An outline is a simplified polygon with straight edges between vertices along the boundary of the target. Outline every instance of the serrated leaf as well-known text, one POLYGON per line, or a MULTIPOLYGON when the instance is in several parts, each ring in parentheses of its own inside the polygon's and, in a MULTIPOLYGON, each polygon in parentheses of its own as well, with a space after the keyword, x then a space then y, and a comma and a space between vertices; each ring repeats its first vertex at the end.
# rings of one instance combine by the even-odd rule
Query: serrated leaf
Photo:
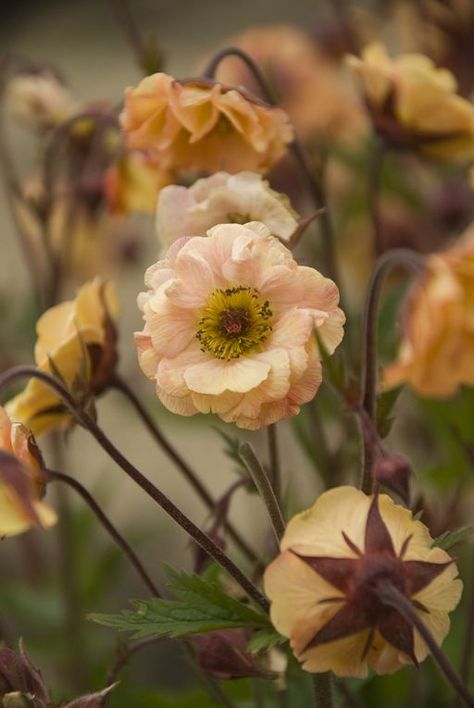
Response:
POLYGON ((434 540, 433 546, 448 550, 458 544, 470 540, 474 535, 474 525, 468 525, 452 531, 447 531, 434 540))
POLYGON ((265 628, 255 631, 247 644, 247 648, 250 653, 255 654, 283 643, 288 640, 272 628, 265 628))
POLYGON ((131 602, 135 610, 125 610, 116 615, 94 614, 88 617, 96 622, 123 631, 132 631, 134 637, 162 636, 177 637, 223 629, 242 628, 271 628, 270 620, 266 615, 228 596, 217 583, 208 581, 199 576, 168 569, 170 587, 176 596, 177 600, 166 600, 155 598, 149 601, 136 600, 131 602))

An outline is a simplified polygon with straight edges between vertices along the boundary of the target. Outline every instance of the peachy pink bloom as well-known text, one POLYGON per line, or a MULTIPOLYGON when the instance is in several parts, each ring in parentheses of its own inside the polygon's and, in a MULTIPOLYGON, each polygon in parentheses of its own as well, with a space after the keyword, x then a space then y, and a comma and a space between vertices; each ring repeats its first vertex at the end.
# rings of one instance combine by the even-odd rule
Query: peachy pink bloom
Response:
POLYGON ((148 290, 138 296, 138 304, 144 315, 145 325, 142 332, 135 334, 141 368, 155 384, 158 397, 169 410, 184 416, 212 412, 227 422, 235 422, 240 428, 255 429, 298 414, 301 405, 313 398, 321 382, 321 362, 315 331, 328 352, 332 353, 342 339, 345 316, 338 306, 339 294, 337 286, 314 269, 298 265, 289 250, 274 237, 262 222, 244 224, 220 224, 209 230, 207 236, 182 239, 172 244, 165 257, 147 270, 145 280, 148 290))

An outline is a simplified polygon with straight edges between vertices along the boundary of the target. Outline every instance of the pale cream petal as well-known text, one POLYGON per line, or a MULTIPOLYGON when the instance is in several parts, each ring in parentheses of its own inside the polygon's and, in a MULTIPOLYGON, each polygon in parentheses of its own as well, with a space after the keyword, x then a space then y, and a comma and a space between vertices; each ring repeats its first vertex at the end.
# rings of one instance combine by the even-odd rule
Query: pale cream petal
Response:
POLYGON ((211 358, 188 368, 184 374, 184 378, 190 390, 199 393, 219 395, 227 391, 242 393, 250 391, 259 385, 268 377, 271 368, 270 363, 251 357, 228 361, 211 358))

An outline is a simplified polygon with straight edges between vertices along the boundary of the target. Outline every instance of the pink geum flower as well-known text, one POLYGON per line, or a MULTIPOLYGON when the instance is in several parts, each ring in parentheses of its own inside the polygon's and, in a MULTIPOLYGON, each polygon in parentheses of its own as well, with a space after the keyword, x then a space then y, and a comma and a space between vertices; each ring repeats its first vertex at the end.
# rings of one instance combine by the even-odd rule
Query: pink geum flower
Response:
POLYGON ((207 178, 199 179, 189 188, 178 185, 170 185, 161 190, 158 198, 156 226, 160 243, 164 246, 168 246, 182 236, 204 236, 211 227, 226 222, 243 224, 252 221, 261 221, 270 229, 271 233, 284 241, 288 241, 298 228, 298 215, 292 209, 287 196, 272 190, 260 174, 248 171, 244 171, 234 175, 223 172, 218 172, 207 178))
POLYGON ((345 316, 338 306, 339 294, 337 286, 312 268, 299 266, 288 249, 275 238, 263 223, 253 222, 246 224, 220 224, 211 229, 207 236, 179 240, 171 246, 165 257, 147 270, 145 280, 149 291, 139 294, 138 304, 144 315, 145 327, 136 337, 140 365, 145 374, 155 382, 158 397, 169 410, 184 416, 212 412, 227 422, 235 422, 240 428, 255 429, 298 414, 301 405, 313 398, 321 382, 321 362, 315 331, 328 352, 332 353, 342 339, 345 316))

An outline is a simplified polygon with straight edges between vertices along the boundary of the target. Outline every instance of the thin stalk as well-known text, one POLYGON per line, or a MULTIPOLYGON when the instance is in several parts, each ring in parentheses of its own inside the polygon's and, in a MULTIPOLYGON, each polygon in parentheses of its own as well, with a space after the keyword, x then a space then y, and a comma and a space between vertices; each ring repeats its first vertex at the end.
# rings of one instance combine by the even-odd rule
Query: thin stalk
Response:
POLYGON ((378 594, 380 598, 386 605, 394 608, 416 629, 428 648, 434 660, 454 690, 466 705, 472 707, 474 706, 474 698, 469 692, 461 677, 457 673, 427 627, 417 613, 411 602, 393 585, 389 582, 384 582, 379 584, 378 589, 378 594))
POLYGON ((150 645, 163 640, 163 636, 152 636, 140 639, 130 643, 128 645, 120 644, 118 645, 116 661, 109 670, 106 681, 106 685, 108 686, 116 682, 122 669, 127 665, 133 655, 150 645))
POLYGON ((315 698, 315 704, 316 708, 333 708, 332 685, 331 676, 329 672, 314 674, 313 678, 313 682, 315 698))
POLYGON ((471 575, 471 586, 470 591, 468 615, 466 623, 466 630, 463 647, 460 672, 463 680, 468 685, 472 668, 472 662, 474 646, 474 566, 471 575))
MULTIPOLYGON (((215 510, 216 502, 189 464, 185 461, 164 435, 135 393, 121 377, 115 376, 111 382, 110 387, 117 390, 123 394, 133 406, 153 438, 175 464, 210 511, 215 510)), ((244 554, 252 563, 259 564, 260 562, 256 554, 230 521, 225 518, 223 525, 229 535, 244 554)))
MULTIPOLYGON (((371 423, 375 425, 377 393, 377 340, 379 307, 383 283, 386 275, 395 267, 403 265, 419 271, 423 263, 422 257, 415 252, 408 249, 396 249, 388 252, 380 257, 376 263, 369 283, 363 319, 362 332, 361 381, 361 392, 360 405, 371 423)), ((366 424, 362 418, 361 422, 363 434, 364 454, 363 469, 360 488, 369 495, 372 491, 373 479, 374 450, 366 430, 366 424)))
POLYGON ((348 708, 365 708, 365 705, 363 701, 360 696, 352 692, 343 680, 339 679, 335 683, 335 687, 341 694, 347 707, 348 708))
POLYGON ((79 482, 75 479, 61 472, 47 469, 46 473, 49 480, 62 482, 76 491, 87 504, 114 541, 127 557, 135 568, 152 595, 160 598, 160 592, 144 568, 140 560, 124 538, 117 530, 87 489, 79 482))
POLYGON ((281 539, 285 529, 285 522, 274 491, 267 475, 263 467, 256 456, 252 446, 248 443, 242 443, 239 447, 239 454, 253 480, 258 491, 267 509, 277 541, 281 539))
POLYGON ((31 366, 19 366, 6 371, 0 378, 0 392, 15 381, 24 378, 35 378, 44 382, 58 394, 78 422, 88 430, 113 461, 185 531, 218 564, 231 575, 247 594, 264 610, 268 612, 268 603, 266 599, 250 580, 230 558, 156 486, 125 458, 110 440, 90 415, 80 408, 69 391, 54 377, 31 366))
POLYGON ((131 13, 126 0, 109 0, 118 23, 123 31, 134 56, 137 64, 145 73, 152 73, 150 70, 150 61, 149 53, 143 39, 140 31, 131 13))
POLYGON ((380 211, 380 206, 379 202, 380 196, 384 159, 386 155, 386 147, 384 141, 376 136, 374 147, 369 164, 368 177, 368 193, 367 197, 368 205, 373 227, 375 258, 379 257, 384 252, 384 241, 380 211))
POLYGON ((280 502, 281 496, 281 468, 276 424, 270 424, 267 429, 268 441, 269 466, 272 486, 277 501, 280 502))

